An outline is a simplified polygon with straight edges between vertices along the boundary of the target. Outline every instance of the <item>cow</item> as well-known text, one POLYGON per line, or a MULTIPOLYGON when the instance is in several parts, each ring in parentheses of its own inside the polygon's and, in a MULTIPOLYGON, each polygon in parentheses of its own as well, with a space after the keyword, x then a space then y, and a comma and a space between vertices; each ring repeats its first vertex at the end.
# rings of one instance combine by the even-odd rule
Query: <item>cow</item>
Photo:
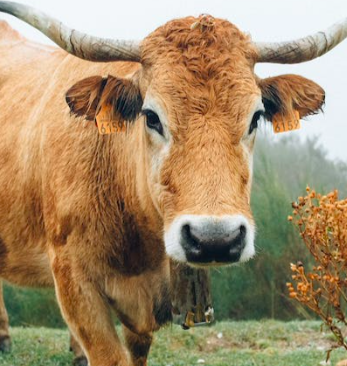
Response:
MULTIPOLYGON (((96 38, 70 29, 58 21, 30 7, 0 0, 0 11, 11 14, 34 26, 58 44, 60 48, 42 45, 26 40, 4 22, 0 23, 0 115, 1 123, 0 154, 0 277, 19 286, 54 286, 62 314, 73 336, 73 344, 92 366, 146 366, 153 332, 171 320, 170 281, 170 260, 204 268, 248 261, 255 253, 254 244, 255 228, 250 207, 250 194, 252 179, 252 154, 258 122, 262 116, 271 123, 279 114, 284 118, 297 114, 301 118, 319 112, 324 102, 324 90, 312 81, 298 75, 284 75, 262 79, 254 74, 256 62, 295 63, 311 60, 329 51, 347 36, 347 21, 340 22, 326 31, 298 40, 281 43, 255 43, 230 22, 206 15, 173 20, 160 27, 140 42, 96 38), (121 343, 114 327, 111 309, 123 325, 125 345, 121 343), (106 120, 106 128, 114 127, 114 133, 105 135, 101 127, 106 120)), ((0 349, 10 348, 7 313, 0 295, 0 349)))

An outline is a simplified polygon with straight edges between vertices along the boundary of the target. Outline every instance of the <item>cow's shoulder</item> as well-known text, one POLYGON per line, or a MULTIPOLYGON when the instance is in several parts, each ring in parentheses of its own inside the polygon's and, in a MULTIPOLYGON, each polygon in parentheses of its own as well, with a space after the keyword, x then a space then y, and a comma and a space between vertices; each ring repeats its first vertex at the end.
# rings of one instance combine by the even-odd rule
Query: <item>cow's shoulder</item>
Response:
POLYGON ((8 40, 22 40, 25 38, 21 36, 19 32, 12 28, 6 21, 0 20, 0 42, 8 40))

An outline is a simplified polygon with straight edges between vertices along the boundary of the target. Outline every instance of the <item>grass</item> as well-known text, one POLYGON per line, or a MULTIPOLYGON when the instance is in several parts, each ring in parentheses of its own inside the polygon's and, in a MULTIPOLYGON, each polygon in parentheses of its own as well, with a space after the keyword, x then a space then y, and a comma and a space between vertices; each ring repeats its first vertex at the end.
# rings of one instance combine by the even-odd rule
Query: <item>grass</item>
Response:
MULTIPOLYGON (((302 321, 284 322, 267 320, 263 321, 221 322, 207 328, 197 328, 186 331, 177 326, 170 326, 158 332, 150 356, 148 366, 188 366, 193 365, 220 366, 317 366, 325 359, 325 350, 329 348, 332 343, 332 338, 329 332, 320 332, 320 323, 313 321, 302 321)), ((13 349, 11 354, 0 355, 0 366, 71 366, 72 355, 68 350, 68 334, 66 330, 61 330, 42 328, 24 328, 16 327, 11 330, 13 342, 13 349)), ((347 354, 340 349, 332 353, 331 361, 332 366, 336 365, 337 361, 347 358, 347 354)))

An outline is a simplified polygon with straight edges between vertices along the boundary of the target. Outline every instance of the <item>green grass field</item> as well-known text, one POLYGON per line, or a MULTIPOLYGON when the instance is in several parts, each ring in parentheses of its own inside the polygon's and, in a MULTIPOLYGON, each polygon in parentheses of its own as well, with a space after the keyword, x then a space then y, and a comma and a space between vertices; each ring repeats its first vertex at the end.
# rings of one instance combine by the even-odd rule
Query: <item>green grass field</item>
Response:
MULTIPOLYGON (((187 331, 183 331, 177 326, 170 326, 158 332, 149 359, 149 366, 183 366, 198 365, 221 366, 317 366, 325 359, 325 350, 329 348, 332 343, 332 337, 329 332, 320 332, 320 322, 308 321, 296 321, 287 323, 276 321, 243 321, 241 322, 222 322, 207 328, 197 328, 187 331)), ((13 349, 11 354, 0 355, 0 366, 62 366, 71 365, 72 356, 68 349, 68 334, 66 330, 55 330, 44 328, 13 328, 11 333, 13 338, 13 349)), ((334 366, 340 360, 347 358, 347 353, 341 350, 333 352, 330 365, 334 366)))

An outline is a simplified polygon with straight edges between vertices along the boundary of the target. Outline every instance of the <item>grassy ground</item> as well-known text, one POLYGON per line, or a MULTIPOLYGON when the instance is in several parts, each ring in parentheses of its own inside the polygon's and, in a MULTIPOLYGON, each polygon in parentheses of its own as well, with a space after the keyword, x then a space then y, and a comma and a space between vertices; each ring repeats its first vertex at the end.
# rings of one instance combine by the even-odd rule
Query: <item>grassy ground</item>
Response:
MULTIPOLYGON (((325 351, 332 343, 332 335, 320 331, 320 322, 290 322, 286 323, 275 321, 222 322, 208 328, 198 328, 183 332, 178 326, 167 327, 158 333, 149 358, 149 366, 188 366, 192 365, 227 366, 317 366, 325 359, 325 351)), ((71 366, 72 355, 68 352, 68 335, 66 330, 54 330, 43 328, 13 328, 11 333, 13 338, 13 350, 11 354, 0 355, 0 366, 71 366)), ((335 366, 337 361, 347 358, 347 353, 341 350, 333 352, 330 365, 335 366)))

